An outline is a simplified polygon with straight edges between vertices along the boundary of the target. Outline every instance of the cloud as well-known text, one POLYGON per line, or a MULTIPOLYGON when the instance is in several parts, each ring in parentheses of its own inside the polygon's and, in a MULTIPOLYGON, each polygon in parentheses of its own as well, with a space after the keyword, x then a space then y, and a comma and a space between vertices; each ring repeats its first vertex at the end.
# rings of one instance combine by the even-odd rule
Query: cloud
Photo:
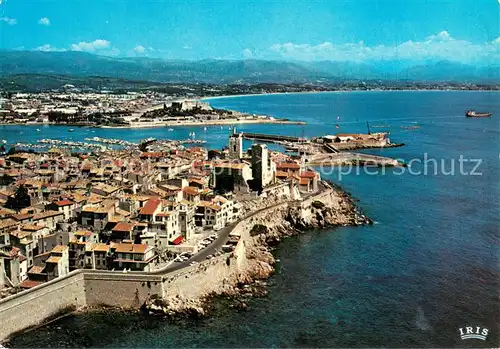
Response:
POLYGON ((245 48, 242 52, 243 57, 246 58, 252 58, 254 56, 253 52, 249 48, 245 48))
POLYGON ((441 32, 435 35, 431 35, 426 38, 426 39, 431 41, 433 40, 437 41, 441 41, 452 40, 451 36, 450 35, 447 31, 441 31, 441 32))
POLYGON ((50 22, 49 18, 45 17, 39 19, 38 24, 46 26, 50 26, 51 22, 50 22))
POLYGON ((127 55, 130 56, 134 57, 135 56, 147 56, 152 53, 157 51, 152 47, 149 46, 147 47, 139 44, 134 47, 134 48, 127 52, 127 55))
POLYGON ((141 45, 138 45, 133 49, 135 53, 139 54, 143 54, 146 50, 146 48, 145 47, 141 45))
MULTIPOLYGON (((72 44, 71 46, 71 50, 76 51, 81 51, 92 52, 100 50, 108 49, 109 48, 111 43, 108 40, 98 39, 91 42, 80 42, 77 44, 72 44)), ((114 50, 116 49, 111 49, 114 50)))
POLYGON ((62 52, 67 50, 62 48, 57 48, 50 45, 50 44, 47 44, 40 46, 34 49, 37 51, 48 52, 62 52))
POLYGON ((13 25, 17 24, 17 20, 15 18, 5 17, 0 17, 0 21, 1 21, 9 25, 13 25))
POLYGON ((463 63, 491 63, 500 61, 500 39, 498 38, 493 41, 479 44, 453 38, 447 31, 442 31, 436 34, 428 36, 422 41, 414 41, 410 40, 394 46, 383 45, 367 46, 364 42, 337 44, 326 42, 317 45, 305 44, 285 43, 272 45, 269 49, 269 53, 287 59, 310 61, 326 60, 337 61, 353 61, 357 62, 391 60, 410 60, 414 61, 431 60, 444 60, 457 61, 463 63))

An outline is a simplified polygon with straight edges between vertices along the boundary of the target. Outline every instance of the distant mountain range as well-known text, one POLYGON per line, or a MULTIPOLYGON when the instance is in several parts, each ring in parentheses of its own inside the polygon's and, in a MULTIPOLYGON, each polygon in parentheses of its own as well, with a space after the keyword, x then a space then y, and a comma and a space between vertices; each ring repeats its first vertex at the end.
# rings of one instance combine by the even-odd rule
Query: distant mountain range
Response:
POLYGON ((361 64, 350 62, 333 62, 329 61, 313 62, 296 62, 257 60, 225 60, 207 59, 195 61, 169 60, 142 57, 132 58, 123 58, 103 56, 82 52, 0 51, 0 76, 7 76, 23 74, 52 75, 62 75, 76 77, 85 77, 94 76, 143 81, 149 81, 162 83, 171 82, 193 83, 197 82, 212 83, 261 83, 265 82, 288 83, 296 82, 305 83, 331 82, 345 80, 406 80, 427 82, 444 81, 467 82, 500 82, 500 66, 492 67, 476 67, 445 61, 436 62, 397 69, 386 69, 390 64, 383 62, 368 64, 361 64))

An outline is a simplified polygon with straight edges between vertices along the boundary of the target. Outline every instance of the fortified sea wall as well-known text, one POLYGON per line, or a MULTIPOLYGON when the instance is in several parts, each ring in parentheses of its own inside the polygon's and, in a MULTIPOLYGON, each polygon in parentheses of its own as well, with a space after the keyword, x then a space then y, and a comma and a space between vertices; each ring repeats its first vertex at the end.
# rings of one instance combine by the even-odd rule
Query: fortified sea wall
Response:
POLYGON ((248 265, 246 254, 247 247, 253 243, 250 232, 255 223, 266 221, 270 216, 277 223, 282 219, 290 207, 296 208, 304 219, 310 215, 310 205, 315 200, 322 200, 335 206, 336 195, 329 189, 319 194, 302 201, 281 203, 260 211, 236 224, 232 232, 241 235, 240 240, 232 253, 222 255, 195 265, 161 275, 144 273, 128 273, 87 270, 76 270, 67 275, 6 298, 0 301, 0 341, 6 340, 12 334, 37 325, 61 313, 83 308, 107 306, 137 309, 153 295, 160 295, 164 299, 181 303, 185 300, 200 298, 213 292, 218 293, 223 292, 248 265))
POLYGON ((0 341, 5 339, 11 334, 26 328, 37 325, 46 319, 55 315, 61 311, 80 308, 86 306, 84 275, 81 271, 75 271, 66 276, 51 281, 31 289, 14 295, 0 301, 0 341))

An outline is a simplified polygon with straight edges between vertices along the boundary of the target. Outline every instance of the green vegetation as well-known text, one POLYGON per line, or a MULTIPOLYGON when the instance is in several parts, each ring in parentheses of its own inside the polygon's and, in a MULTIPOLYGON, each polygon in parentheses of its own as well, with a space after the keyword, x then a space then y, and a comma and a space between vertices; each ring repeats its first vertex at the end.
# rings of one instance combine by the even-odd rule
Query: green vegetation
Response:
POLYGON ((182 110, 182 104, 174 102, 171 107, 167 107, 166 105, 161 109, 154 110, 147 112, 141 115, 141 118, 150 119, 155 119, 161 117, 185 117, 189 116, 193 117, 199 115, 204 115, 207 120, 211 120, 211 116, 231 115, 232 111, 221 109, 215 109, 209 110, 196 106, 188 110, 182 110))
POLYGON ((313 208, 318 209, 322 209, 326 206, 325 205, 323 202, 319 201, 315 200, 317 201, 313 201, 312 204, 311 204, 313 208))
POLYGON ((252 236, 255 236, 268 233, 268 229, 267 226, 260 224, 255 224, 252 228, 250 232, 251 237, 252 236))
POLYGON ((108 112, 104 113, 98 112, 86 115, 80 113, 72 114, 68 114, 60 112, 52 112, 54 111, 48 113, 48 118, 50 122, 66 124, 86 124, 109 125, 123 125, 127 124, 122 117, 131 115, 129 112, 122 111, 108 112))
POLYGON ((31 199, 29 195, 28 190, 24 185, 20 185, 17 190, 14 196, 9 197, 6 202, 5 207, 17 210, 18 211, 22 209, 22 208, 29 207, 31 204, 31 199))

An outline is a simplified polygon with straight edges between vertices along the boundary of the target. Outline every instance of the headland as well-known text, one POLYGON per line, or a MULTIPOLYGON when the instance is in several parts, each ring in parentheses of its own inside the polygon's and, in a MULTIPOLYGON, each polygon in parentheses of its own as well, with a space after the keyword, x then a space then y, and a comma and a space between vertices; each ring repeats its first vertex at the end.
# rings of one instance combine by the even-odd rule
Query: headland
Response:
POLYGON ((0 112, 0 124, 5 125, 58 125, 115 128, 141 128, 187 126, 231 125, 236 124, 305 124, 299 120, 291 120, 264 115, 249 114, 237 111, 214 108, 195 97, 191 98, 173 98, 165 94, 149 92, 117 95, 105 93, 93 93, 72 92, 68 93, 23 93, 13 94, 0 112))
MULTIPOLYGON (((237 133, 234 128, 225 149, 209 149, 200 146, 186 147, 183 141, 146 139, 139 143, 95 137, 80 141, 42 140, 38 152, 12 148, 0 157, 3 201, 1 220, 2 299, 0 303, 0 321, 7 324, 0 340, 5 340, 11 335, 71 311, 110 307, 132 309, 175 316, 201 316, 205 314, 213 296, 247 294, 254 280, 263 280, 273 273, 274 260, 269 249, 283 238, 314 228, 369 224, 371 220, 359 212, 351 198, 335 185, 324 180, 312 166, 321 165, 396 166, 402 165, 393 159, 343 152, 341 146, 349 143, 349 149, 360 147, 389 147, 393 145, 385 133, 325 135, 308 140, 286 136, 237 133), (286 151, 270 151, 265 142, 279 143, 286 151), (243 149, 243 138, 259 140, 248 149, 243 149)), ((180 118, 191 118, 182 111, 184 102, 143 112, 147 119, 161 119, 164 113, 181 113, 180 118)), ((194 103, 186 112, 202 115, 209 122, 214 115, 209 105, 194 103)))

